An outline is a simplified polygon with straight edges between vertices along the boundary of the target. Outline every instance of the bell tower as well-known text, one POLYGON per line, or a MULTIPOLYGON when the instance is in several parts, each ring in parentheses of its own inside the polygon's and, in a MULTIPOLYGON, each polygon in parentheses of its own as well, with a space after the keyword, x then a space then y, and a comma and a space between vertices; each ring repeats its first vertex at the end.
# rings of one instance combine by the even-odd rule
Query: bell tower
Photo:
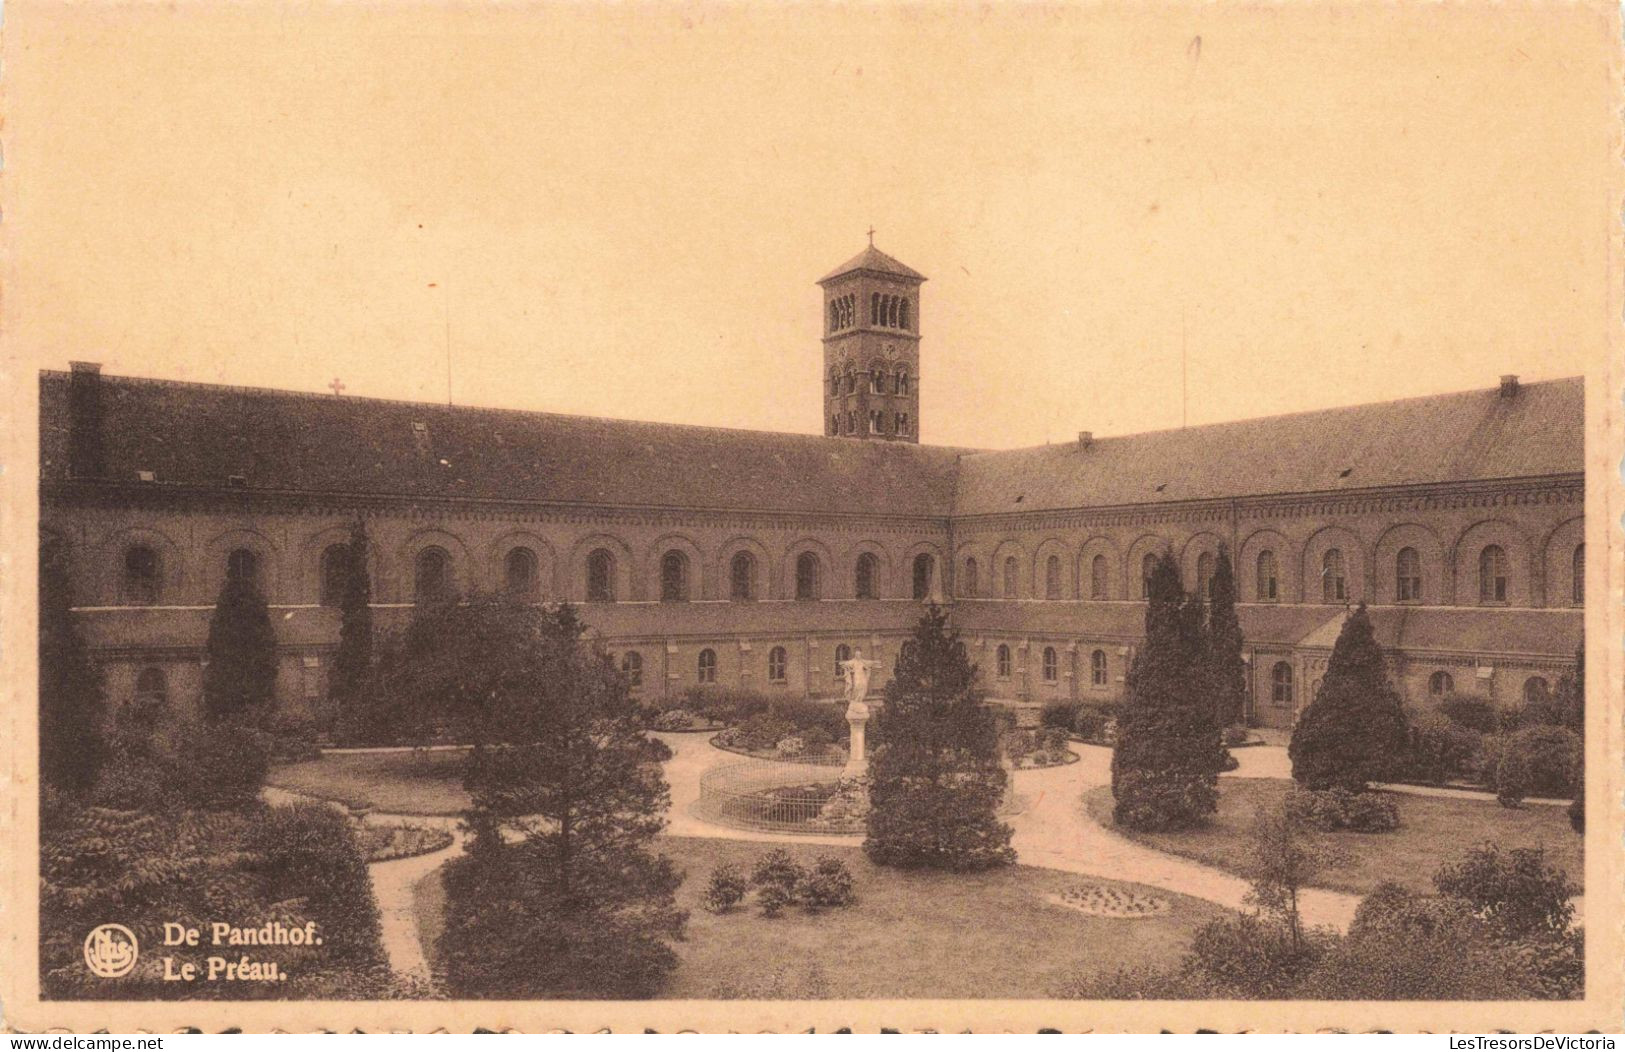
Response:
POLYGON ((919 442, 919 290, 926 277, 873 247, 873 231, 868 248, 818 281, 824 292, 823 424, 826 435, 875 440, 919 442))

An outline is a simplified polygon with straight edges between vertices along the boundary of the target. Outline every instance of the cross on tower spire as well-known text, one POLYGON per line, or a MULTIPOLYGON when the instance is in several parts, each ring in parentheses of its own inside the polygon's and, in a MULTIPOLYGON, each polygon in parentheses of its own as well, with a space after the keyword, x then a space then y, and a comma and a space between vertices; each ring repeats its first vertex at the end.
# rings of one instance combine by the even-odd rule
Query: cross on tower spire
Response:
POLYGON ((867 231, 868 238, 870 247, 873 247, 874 239, 874 235, 876 232, 875 228, 871 225, 867 231))

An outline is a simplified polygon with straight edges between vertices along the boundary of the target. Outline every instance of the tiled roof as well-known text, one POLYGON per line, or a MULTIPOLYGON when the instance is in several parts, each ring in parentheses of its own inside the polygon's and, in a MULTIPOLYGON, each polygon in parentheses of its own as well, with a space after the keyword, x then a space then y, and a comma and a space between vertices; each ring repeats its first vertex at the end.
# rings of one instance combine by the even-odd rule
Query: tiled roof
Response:
MULTIPOLYGON (((247 488, 415 497, 458 497, 641 506, 928 516, 948 514, 958 451, 942 447, 769 432, 759 432, 119 378, 103 376, 102 407, 107 478, 133 483, 141 471, 153 472, 158 484, 227 485, 231 475, 242 475, 247 488)), ((66 478, 67 373, 42 373, 42 479, 66 478)))
POLYGON ((1583 471, 1583 387, 1580 378, 1525 384, 1510 398, 1490 389, 1095 440, 1083 448, 1078 442, 965 456, 956 491, 956 515, 1147 504, 1251 495, 1321 492, 1401 485, 1577 474, 1583 471))
POLYGON ((831 272, 819 279, 818 284, 823 284, 841 276, 857 271, 866 271, 892 275, 916 281, 926 281, 925 276, 877 249, 871 244, 862 252, 831 272))

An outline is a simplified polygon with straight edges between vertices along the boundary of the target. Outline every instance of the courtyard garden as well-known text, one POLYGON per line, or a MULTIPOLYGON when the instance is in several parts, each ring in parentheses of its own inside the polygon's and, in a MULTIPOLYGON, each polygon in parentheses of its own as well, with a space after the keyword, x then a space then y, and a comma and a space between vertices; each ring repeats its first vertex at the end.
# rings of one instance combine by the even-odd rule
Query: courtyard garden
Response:
MULTIPOLYGON (((1178 960, 1202 925, 1230 914, 1212 903, 1139 886, 1019 865, 966 874, 873 866, 859 848, 800 844, 773 845, 722 839, 666 836, 652 845, 686 873, 676 904, 690 912, 686 938, 673 946, 680 961, 661 991, 661 997, 703 999, 1011 998, 1055 995, 1082 974, 1109 973, 1121 967, 1161 967, 1178 960), (781 847, 807 867, 824 855, 842 860, 853 875, 853 905, 814 913, 794 907, 767 917, 749 900, 725 914, 708 912, 703 905, 708 873, 729 863, 746 873, 770 847, 781 847), (1095 907, 1094 903, 1122 904, 1114 911, 1095 907)), ((445 892, 437 869, 414 887, 414 907, 429 960, 441 929, 445 892)))
POLYGON ((464 766, 468 753, 467 749, 435 749, 347 753, 330 752, 317 759, 273 767, 266 783, 270 786, 303 795, 343 803, 355 810, 368 810, 388 814, 451 816, 461 814, 469 807, 469 798, 463 787, 464 766))
MULTIPOLYGON (((1390 881, 1418 893, 1431 893, 1431 876, 1442 859, 1456 858, 1487 842, 1508 849, 1544 847, 1550 860, 1564 869, 1577 884, 1583 881, 1582 840, 1574 834, 1563 807, 1533 805, 1514 810, 1501 807, 1491 800, 1384 793, 1396 802, 1400 816, 1399 828, 1386 832, 1305 832, 1313 843, 1331 849, 1342 861, 1318 875, 1316 886, 1363 895, 1390 881)), ((1218 799, 1218 809, 1205 825, 1186 830, 1143 831, 1112 824, 1113 796, 1109 785, 1087 791, 1083 805, 1091 819, 1138 843, 1240 875, 1245 874, 1252 860, 1251 830, 1258 811, 1280 812, 1293 785, 1282 779, 1225 778, 1218 799)))

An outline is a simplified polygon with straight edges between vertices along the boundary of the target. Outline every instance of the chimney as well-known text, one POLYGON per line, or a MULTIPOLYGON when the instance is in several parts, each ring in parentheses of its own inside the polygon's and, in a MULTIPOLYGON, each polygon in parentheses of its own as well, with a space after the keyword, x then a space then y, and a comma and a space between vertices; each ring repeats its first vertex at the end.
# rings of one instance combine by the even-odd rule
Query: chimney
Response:
POLYGON ((1080 451, 1088 449, 1093 444, 1093 436, 1092 431, 1078 431, 1078 448, 1080 451))
POLYGON ((105 475, 103 432, 101 363, 70 361, 70 378, 68 396, 69 466, 71 477, 96 478, 105 475))
POLYGON ((1499 393, 1501 398, 1513 398, 1519 391, 1519 377, 1514 374, 1505 374, 1500 377, 1500 386, 1499 393))

